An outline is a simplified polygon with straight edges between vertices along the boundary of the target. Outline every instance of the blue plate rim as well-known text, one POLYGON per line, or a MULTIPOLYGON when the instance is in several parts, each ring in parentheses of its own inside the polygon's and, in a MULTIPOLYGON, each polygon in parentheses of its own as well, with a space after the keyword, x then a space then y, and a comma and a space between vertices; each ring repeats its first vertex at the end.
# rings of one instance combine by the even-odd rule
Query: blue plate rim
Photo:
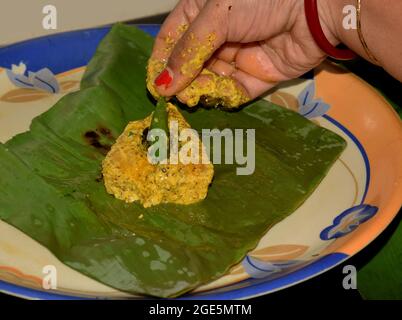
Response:
MULTIPOLYGON (((334 252, 318 259, 299 269, 275 279, 266 280, 256 284, 252 284, 246 287, 236 289, 225 292, 213 293, 214 290, 193 294, 189 294, 179 298, 185 300, 192 299, 199 300, 246 299, 274 292, 297 284, 319 275, 346 261, 350 256, 343 253, 334 252)), ((8 59, 13 59, 15 50, 21 50, 21 47, 28 46, 33 44, 42 45, 47 42, 57 45, 56 39, 67 41, 70 45, 70 40, 77 36, 88 33, 95 33, 101 40, 110 29, 111 25, 100 27, 71 31, 39 37, 11 44, 0 48, 0 67, 12 67, 3 65, 3 60, 7 64, 8 59)), ((29 299, 58 300, 76 300, 109 299, 105 297, 88 297, 78 296, 71 294, 48 292, 21 286, 0 280, 0 292, 29 299)), ((370 165, 369 160, 363 146, 355 136, 346 128, 331 117, 327 115, 323 117, 337 127, 353 141, 357 147, 364 161, 366 168, 366 183, 363 202, 368 190, 370 181, 370 165)), ((137 24, 136 26, 153 36, 155 36, 160 27, 158 24, 137 24)), ((65 71, 84 66, 85 64, 79 64, 74 67, 68 66, 62 71, 65 71)), ((248 280, 243 281, 224 287, 218 289, 221 290, 248 280)), ((35 71, 41 67, 48 67, 44 65, 32 68, 31 70, 35 71)), ((59 73, 57 69, 55 73, 59 73)))

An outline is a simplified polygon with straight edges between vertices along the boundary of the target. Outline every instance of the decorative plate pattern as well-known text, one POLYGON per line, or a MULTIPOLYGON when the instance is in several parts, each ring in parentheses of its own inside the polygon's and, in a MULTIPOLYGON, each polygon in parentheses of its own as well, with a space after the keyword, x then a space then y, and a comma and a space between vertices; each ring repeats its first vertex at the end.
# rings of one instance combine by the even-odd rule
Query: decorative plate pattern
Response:
MULTIPOLYGON (((272 228, 261 240, 258 246, 239 264, 231 269, 231 273, 181 298, 186 299, 224 299, 245 298, 268 293, 300 282, 321 273, 338 264, 359 251, 380 234, 396 215, 401 205, 402 183, 402 129, 401 122, 392 109, 378 93, 357 77, 327 63, 300 79, 282 85, 265 98, 279 105, 294 110, 312 121, 337 133, 346 139, 348 147, 309 199, 290 216, 272 228)), ((14 135, 28 130, 32 118, 44 112, 65 94, 77 90, 87 62, 92 57, 97 45, 107 32, 107 27, 52 36, 52 47, 44 37, 0 49, 0 128, 0 142, 5 142, 14 135)), ((140 298, 116 291, 69 268, 61 263, 46 249, 13 227, 0 221, 0 291, 33 299, 124 298, 140 298), (42 289, 45 275, 43 267, 53 265, 57 268, 58 285, 56 290, 42 289)), ((140 26, 154 36, 159 31, 159 26, 140 26)))

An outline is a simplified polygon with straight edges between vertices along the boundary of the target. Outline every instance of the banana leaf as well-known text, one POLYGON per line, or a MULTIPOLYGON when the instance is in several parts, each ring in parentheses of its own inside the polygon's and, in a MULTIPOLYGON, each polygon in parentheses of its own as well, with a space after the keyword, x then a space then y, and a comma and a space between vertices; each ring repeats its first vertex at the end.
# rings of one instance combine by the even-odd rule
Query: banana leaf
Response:
POLYGON ((400 213, 389 228, 372 244, 368 247, 360 255, 365 254, 372 258, 358 271, 358 289, 364 299, 398 300, 402 300, 402 270, 401 266, 402 260, 402 252, 401 248, 402 238, 402 228, 401 215, 400 213))
POLYGON ((147 93, 145 83, 145 68, 153 43, 152 38, 136 28, 119 24, 103 39, 83 78, 80 91, 65 96, 48 111, 33 120, 29 132, 18 135, 0 147, 0 218, 19 229, 46 247, 65 264, 82 273, 105 284, 125 292, 163 297, 175 297, 226 274, 231 266, 241 261, 248 251, 252 250, 269 228, 290 214, 306 200, 316 187, 345 147, 345 141, 335 134, 310 122, 293 112, 263 101, 257 101, 236 112, 227 112, 215 109, 182 110, 184 117, 198 132, 205 128, 252 128, 256 130, 256 165, 254 174, 247 176, 236 176, 236 165, 225 164, 215 165, 215 176, 207 197, 204 201, 189 206, 165 204, 145 209, 137 203, 127 204, 106 193, 101 176, 101 162, 110 147, 129 121, 141 119, 149 115, 154 109, 154 103, 147 93))

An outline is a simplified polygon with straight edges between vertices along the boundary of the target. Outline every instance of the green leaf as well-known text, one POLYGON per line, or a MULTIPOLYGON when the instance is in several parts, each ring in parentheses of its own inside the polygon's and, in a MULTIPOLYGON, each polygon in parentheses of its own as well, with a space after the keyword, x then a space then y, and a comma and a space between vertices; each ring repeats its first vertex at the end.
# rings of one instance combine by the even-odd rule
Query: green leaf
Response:
POLYGON ((165 204, 145 209, 138 203, 127 204, 107 194, 101 176, 101 162, 115 140, 129 121, 145 118, 155 109, 148 96, 145 85, 145 68, 153 43, 151 38, 134 27, 116 25, 101 43, 83 78, 80 91, 66 96, 47 112, 33 120, 30 131, 17 136, 5 144, 0 144, 0 218, 16 227, 46 247, 68 266, 105 284, 123 291, 163 297, 175 297, 221 276, 253 249, 268 229, 298 208, 314 190, 345 147, 345 141, 335 134, 314 124, 293 112, 263 101, 258 101, 236 112, 226 112, 216 109, 180 110, 194 130, 231 128, 256 130, 255 173, 248 176, 236 176, 236 165, 215 165, 215 176, 207 197, 204 201, 189 206, 165 204))
POLYGON ((165 99, 166 98, 160 98, 158 101, 157 105, 153 114, 150 129, 160 129, 164 131, 167 135, 169 130, 168 125, 168 124, 167 103, 165 99))
POLYGON ((376 248, 372 245, 381 245, 381 248, 371 260, 358 271, 358 290, 365 299, 385 299, 402 300, 402 252, 401 248, 402 240, 402 215, 400 214, 389 228, 376 241, 366 249, 373 251, 376 248))
MULTIPOLYGON (((168 118, 167 103, 165 98, 161 97, 158 101, 155 109, 152 116, 151 123, 149 129, 151 134, 149 138, 151 142, 149 145, 153 145, 157 142, 160 137, 156 135, 154 136, 152 130, 162 130, 165 136, 163 138, 164 141, 163 152, 168 158, 169 148, 169 131, 168 118)), ((155 155, 159 158, 159 149, 155 155)), ((164 159, 159 160, 165 160, 166 158, 165 156, 164 159)), ((143 137, 146 138, 148 137, 143 137)))

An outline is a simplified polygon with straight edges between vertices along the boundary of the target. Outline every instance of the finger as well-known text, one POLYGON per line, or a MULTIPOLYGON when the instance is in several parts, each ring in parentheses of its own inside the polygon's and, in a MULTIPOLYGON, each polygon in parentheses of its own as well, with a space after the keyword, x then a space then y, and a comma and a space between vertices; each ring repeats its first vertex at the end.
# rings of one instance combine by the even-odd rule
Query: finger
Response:
POLYGON ((170 55, 173 48, 188 28, 188 27, 198 15, 206 0, 191 1, 185 0, 181 0, 169 15, 164 22, 155 40, 151 59, 155 59, 167 62, 167 60, 170 55))
POLYGON ((155 81, 159 93, 164 96, 171 96, 182 90, 199 74, 202 69, 204 64, 212 55, 226 40, 227 12, 224 11, 224 6, 218 6, 220 1, 208 1, 204 8, 190 26, 189 28, 173 49, 168 61, 167 67, 155 81), (167 86, 166 81, 159 81, 167 78, 172 79, 167 86))
POLYGON ((278 83, 274 81, 265 81, 258 78, 242 70, 236 68, 233 63, 228 63, 222 60, 218 59, 214 59, 214 62, 208 66, 208 69, 217 74, 223 76, 227 76, 233 78, 237 82, 240 87, 244 88, 250 98, 253 99, 261 95, 273 87, 278 83))
POLYGON ((186 87, 183 91, 178 92, 176 96, 179 101, 189 106, 193 106, 197 105, 202 96, 208 91, 208 88, 211 80, 208 76, 204 75, 199 75, 193 81, 190 86, 186 87), (191 89, 193 88, 197 88, 197 92, 194 92, 196 91, 191 89))
POLYGON ((200 102, 205 105, 210 106, 215 106, 219 105, 228 108, 238 107, 240 105, 250 100, 245 89, 233 79, 229 77, 222 77, 206 69, 205 69, 190 84, 176 95, 179 100, 191 107, 196 105, 200 102))
POLYGON ((289 77, 283 74, 284 73, 277 68, 278 63, 274 63, 272 56, 267 54, 266 50, 263 49, 259 43, 251 43, 246 45, 229 43, 231 44, 226 44, 221 47, 206 64, 207 68, 221 75, 230 75, 234 70, 234 68, 245 72, 265 82, 271 83, 272 82, 281 82, 289 79, 289 77))
POLYGON ((214 55, 215 56, 221 60, 225 61, 229 63, 230 63, 236 60, 236 57, 239 51, 242 46, 242 44, 238 43, 226 43, 221 47, 220 47, 214 55))
MULTIPOLYGON (((147 87, 150 92, 155 98, 159 98, 160 94, 156 91, 155 80, 165 68, 169 57, 175 45, 181 38, 187 29, 190 23, 196 18, 206 1, 207 0, 193 0, 195 1, 181 0, 165 21, 162 26, 160 31, 156 37, 152 53, 147 66, 147 87)), ((165 82, 169 80, 169 76, 165 81, 165 82)))
POLYGON ((221 76, 225 76, 230 77, 236 70, 235 64, 234 62, 230 63, 227 62, 217 58, 211 60, 207 63, 206 68, 221 76))
POLYGON ((258 43, 253 43, 242 47, 238 52, 236 56, 236 68, 247 73, 248 74, 265 82, 271 83, 272 82, 278 82, 283 81, 288 79, 277 69, 276 65, 258 43))
POLYGON ((272 88, 276 86, 279 82, 266 82, 259 79, 241 70, 237 70, 232 74, 232 78, 236 80, 246 91, 248 95, 252 100, 262 95, 272 88))

